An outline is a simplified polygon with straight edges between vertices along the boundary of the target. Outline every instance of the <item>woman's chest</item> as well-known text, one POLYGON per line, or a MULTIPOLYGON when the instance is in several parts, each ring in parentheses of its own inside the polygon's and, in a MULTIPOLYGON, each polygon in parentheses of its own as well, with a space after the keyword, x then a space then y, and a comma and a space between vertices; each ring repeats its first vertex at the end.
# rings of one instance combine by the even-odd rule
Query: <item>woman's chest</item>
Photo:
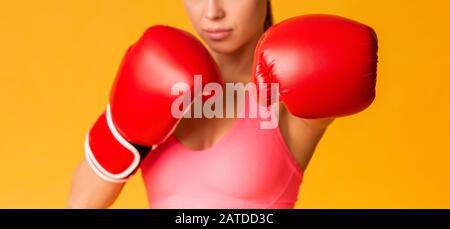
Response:
POLYGON ((147 184, 156 196, 166 196, 175 195, 179 192, 197 194, 206 192, 246 199, 269 199, 277 197, 293 180, 301 181, 301 175, 285 148, 280 143, 276 136, 269 134, 260 134, 249 136, 244 127, 237 126, 227 134, 212 147, 205 150, 198 151, 189 149, 179 142, 174 135, 164 144, 149 155, 142 165, 144 178, 147 184))

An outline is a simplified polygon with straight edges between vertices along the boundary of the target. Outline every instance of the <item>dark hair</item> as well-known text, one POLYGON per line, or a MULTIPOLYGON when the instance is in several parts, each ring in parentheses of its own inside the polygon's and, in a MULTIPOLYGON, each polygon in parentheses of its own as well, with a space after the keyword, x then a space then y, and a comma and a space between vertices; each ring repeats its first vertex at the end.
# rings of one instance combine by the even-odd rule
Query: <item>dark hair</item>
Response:
POLYGON ((271 1, 269 0, 267 0, 267 12, 264 24, 264 31, 267 31, 273 24, 273 19, 272 8, 271 1))

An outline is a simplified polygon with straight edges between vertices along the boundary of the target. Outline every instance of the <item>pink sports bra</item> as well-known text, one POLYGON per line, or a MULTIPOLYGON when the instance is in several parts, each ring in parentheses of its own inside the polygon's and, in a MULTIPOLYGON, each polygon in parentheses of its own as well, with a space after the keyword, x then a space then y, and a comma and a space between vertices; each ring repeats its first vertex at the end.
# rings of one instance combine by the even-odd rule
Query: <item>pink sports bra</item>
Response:
POLYGON ((260 129, 261 118, 245 118, 236 120, 231 130, 217 143, 210 148, 198 151, 189 149, 179 142, 177 138, 173 135, 147 156, 141 165, 143 179, 146 187, 150 208, 201 208, 224 209, 261 208, 265 209, 276 208, 293 208, 297 199, 300 185, 303 177, 303 173, 292 156, 278 128, 272 129, 260 129))

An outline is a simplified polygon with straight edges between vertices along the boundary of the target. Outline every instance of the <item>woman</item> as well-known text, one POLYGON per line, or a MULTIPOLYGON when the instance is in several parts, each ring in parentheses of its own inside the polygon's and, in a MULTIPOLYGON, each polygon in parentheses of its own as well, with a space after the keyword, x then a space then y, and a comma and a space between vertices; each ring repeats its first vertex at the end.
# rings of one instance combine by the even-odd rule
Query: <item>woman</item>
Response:
MULTIPOLYGON (((296 117, 281 104, 280 108, 278 128, 265 130, 259 128, 259 119, 242 118, 183 119, 169 138, 146 157, 141 166, 150 204, 154 208, 293 208, 295 204, 304 172, 319 141, 334 118, 308 119, 296 117)), ((211 55, 218 65, 224 81, 230 83, 248 83, 252 81, 252 65, 254 58, 254 52, 259 40, 263 34, 272 24, 271 0, 250 0, 240 1, 218 0, 184 0, 184 4, 190 19, 197 33, 206 44, 211 55)), ((89 167, 86 162, 82 162, 75 172, 69 202, 71 208, 106 208, 112 204, 121 191, 123 184, 105 182, 96 176, 89 167)))

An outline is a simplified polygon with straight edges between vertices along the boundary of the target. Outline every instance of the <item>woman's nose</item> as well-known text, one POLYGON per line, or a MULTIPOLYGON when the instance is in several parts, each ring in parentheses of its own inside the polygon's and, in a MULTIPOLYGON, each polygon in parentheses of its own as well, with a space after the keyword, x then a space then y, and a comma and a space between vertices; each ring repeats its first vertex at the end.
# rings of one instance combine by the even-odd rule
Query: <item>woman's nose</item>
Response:
POLYGON ((217 20, 222 18, 225 17, 225 12, 223 8, 222 7, 221 0, 206 0, 208 1, 205 14, 206 18, 207 18, 210 20, 217 20))

